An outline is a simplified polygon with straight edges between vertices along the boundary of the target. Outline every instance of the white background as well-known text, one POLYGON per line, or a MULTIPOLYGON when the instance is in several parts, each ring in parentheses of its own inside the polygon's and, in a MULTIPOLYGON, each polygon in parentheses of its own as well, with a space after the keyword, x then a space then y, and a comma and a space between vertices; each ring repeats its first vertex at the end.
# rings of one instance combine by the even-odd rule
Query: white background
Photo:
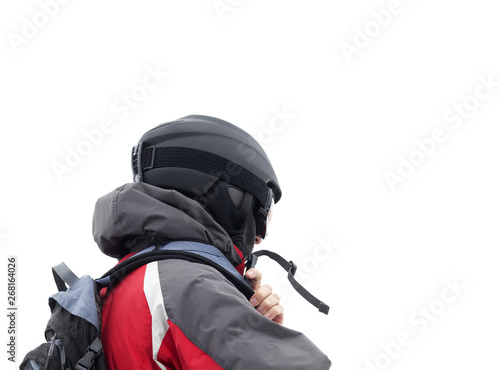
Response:
POLYGON ((271 233, 263 246, 298 262, 304 285, 331 306, 330 316, 320 314, 285 284, 278 266, 261 260, 266 282, 282 293, 288 327, 302 331, 329 356, 335 369, 368 369, 367 360, 384 369, 445 369, 498 368, 500 298, 498 294, 500 178, 498 174, 500 99, 499 7, 491 0, 317 1, 218 1, 227 8, 217 11, 213 1, 68 1, 64 4, 45 0, 4 2, 0 8, 1 28, 1 122, 0 291, 4 291, 0 311, 0 367, 16 369, 26 352, 43 341, 43 331, 49 316, 47 297, 55 291, 50 267, 64 260, 79 275, 99 276, 116 262, 100 253, 91 236, 91 221, 96 198, 131 180, 129 153, 143 132, 161 123, 192 114, 208 114, 227 120, 252 133, 266 148, 282 185, 283 197, 275 210, 271 233), (7 362, 7 255, 18 257, 17 365, 7 362), (105 118, 113 128, 58 180, 53 163, 66 164, 68 152, 86 145, 84 131, 96 130, 105 118), (123 94, 138 93, 148 68, 170 73, 130 111, 117 111, 123 94), (428 141, 435 129, 445 132, 446 141, 432 145, 428 141), (455 295, 446 290, 446 281, 467 287, 455 295), (461 118, 450 110, 465 102, 470 109, 461 118), (402 177, 392 190, 386 178, 388 171, 402 177), (428 154, 419 153, 415 139, 428 144, 428 154), (394 344, 401 333, 407 334, 404 348, 394 344), (291 115, 286 122, 277 120, 276 111, 291 115), (416 163, 413 172, 400 163, 411 160, 416 163), (419 310, 426 307, 432 316, 424 320, 419 310), (498 86, 481 87, 481 79, 498 86), (347 43, 357 53, 345 53, 347 43))

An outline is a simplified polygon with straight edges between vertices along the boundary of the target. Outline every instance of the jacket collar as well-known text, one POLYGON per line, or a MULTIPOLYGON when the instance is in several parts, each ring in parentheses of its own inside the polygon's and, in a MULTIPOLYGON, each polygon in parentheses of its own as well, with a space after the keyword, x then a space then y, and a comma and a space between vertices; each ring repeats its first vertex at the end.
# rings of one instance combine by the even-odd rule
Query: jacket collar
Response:
POLYGON ((93 236, 101 251, 106 255, 117 258, 121 258, 130 253, 138 251, 156 244, 163 244, 173 241, 193 241, 209 244, 220 250, 233 266, 238 266, 244 261, 237 253, 229 236, 226 232, 199 203, 172 189, 163 189, 143 182, 125 184, 97 200, 93 218, 93 236))

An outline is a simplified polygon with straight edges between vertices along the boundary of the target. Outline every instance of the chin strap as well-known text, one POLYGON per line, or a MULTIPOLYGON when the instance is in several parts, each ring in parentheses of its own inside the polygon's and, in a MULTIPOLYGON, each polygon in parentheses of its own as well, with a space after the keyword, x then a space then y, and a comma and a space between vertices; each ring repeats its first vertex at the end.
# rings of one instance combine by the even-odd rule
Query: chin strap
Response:
POLYGON ((256 264, 259 257, 264 255, 270 258, 281 265, 288 273, 288 279, 296 291, 304 298, 321 312, 328 315, 329 311, 329 306, 318 299, 314 296, 308 291, 300 284, 296 280, 294 276, 296 272, 297 268, 296 264, 292 261, 287 261, 277 253, 266 250, 259 250, 261 251, 254 252, 249 258, 247 262, 247 269, 254 268, 256 264))

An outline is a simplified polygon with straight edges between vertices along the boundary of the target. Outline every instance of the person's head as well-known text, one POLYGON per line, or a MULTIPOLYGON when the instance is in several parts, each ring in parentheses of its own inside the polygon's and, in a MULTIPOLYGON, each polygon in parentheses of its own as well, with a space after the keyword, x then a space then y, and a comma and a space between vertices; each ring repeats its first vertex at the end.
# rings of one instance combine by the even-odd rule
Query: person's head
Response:
POLYGON ((212 216, 226 231, 234 243, 243 253, 245 258, 249 256, 255 243, 266 237, 273 204, 281 199, 281 191, 276 175, 266 154, 256 140, 243 130, 232 124, 217 118, 198 115, 191 115, 180 119, 162 124, 146 132, 132 151, 132 168, 135 182, 140 181, 163 188, 174 189, 201 203, 212 216))

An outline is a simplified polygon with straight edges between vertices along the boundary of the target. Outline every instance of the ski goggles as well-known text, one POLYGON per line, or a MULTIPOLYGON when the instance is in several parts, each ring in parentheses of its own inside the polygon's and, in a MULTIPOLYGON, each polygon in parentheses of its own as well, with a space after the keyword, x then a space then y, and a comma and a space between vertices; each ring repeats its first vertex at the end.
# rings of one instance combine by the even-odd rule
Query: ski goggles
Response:
POLYGON ((267 196, 266 205, 260 207, 257 212, 256 216, 256 234, 263 239, 267 236, 269 227, 272 217, 273 210, 275 202, 274 201, 274 194, 270 188, 267 196))

